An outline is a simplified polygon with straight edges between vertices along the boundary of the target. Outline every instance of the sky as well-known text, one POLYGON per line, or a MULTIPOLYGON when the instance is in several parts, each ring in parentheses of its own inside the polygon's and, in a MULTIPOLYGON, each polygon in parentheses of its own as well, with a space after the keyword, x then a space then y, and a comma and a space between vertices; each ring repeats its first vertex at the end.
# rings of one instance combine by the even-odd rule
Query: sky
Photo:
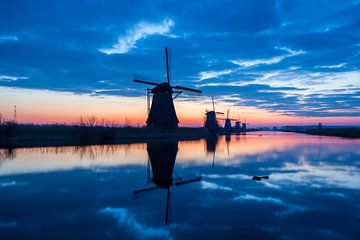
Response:
POLYGON ((0 2, 0 113, 7 119, 13 119, 13 107, 17 105, 17 117, 19 122, 51 123, 76 122, 80 116, 92 116, 122 123, 127 122, 134 125, 143 125, 146 120, 146 85, 134 83, 132 79, 134 72, 154 81, 161 82, 166 79, 164 47, 170 47, 171 84, 201 89, 203 94, 182 94, 175 101, 177 112, 181 125, 201 126, 205 110, 211 108, 211 96, 215 99, 217 112, 230 109, 230 117, 245 120, 255 126, 304 125, 321 123, 331 125, 360 125, 360 1, 308 0, 166 1, 157 0, 153 1, 31 1, 5 0, 0 2))

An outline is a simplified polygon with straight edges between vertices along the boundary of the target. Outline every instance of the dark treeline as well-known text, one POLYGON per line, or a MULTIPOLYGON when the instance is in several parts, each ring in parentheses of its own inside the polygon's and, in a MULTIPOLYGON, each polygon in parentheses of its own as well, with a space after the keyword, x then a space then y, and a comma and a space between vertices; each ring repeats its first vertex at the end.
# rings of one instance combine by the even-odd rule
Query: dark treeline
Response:
POLYGON ((108 144, 132 142, 136 142, 152 138, 173 138, 188 139, 199 138, 207 135, 209 133, 203 128, 189 128, 167 129, 154 129, 142 127, 118 126, 109 125, 81 124, 66 125, 64 124, 38 125, 32 124, 18 124, 14 122, 4 122, 0 124, 0 147, 6 148, 13 147, 25 147, 48 146, 84 145, 97 144, 108 144))
POLYGON ((323 129, 315 128, 303 130, 282 130, 285 131, 292 132, 303 133, 313 135, 333 136, 349 138, 360 138, 360 128, 354 127, 343 127, 339 128, 321 128, 323 129))

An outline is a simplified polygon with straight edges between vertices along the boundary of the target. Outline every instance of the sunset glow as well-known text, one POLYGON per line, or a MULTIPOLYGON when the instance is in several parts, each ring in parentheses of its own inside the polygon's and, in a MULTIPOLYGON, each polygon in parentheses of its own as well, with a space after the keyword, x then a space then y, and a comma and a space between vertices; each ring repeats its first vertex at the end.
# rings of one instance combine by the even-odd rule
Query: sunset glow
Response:
MULTIPOLYGON (((58 92, 38 90, 15 89, 13 88, 1 87, 0 90, 4 98, 0 105, 4 117, 11 120, 13 117, 13 106, 17 105, 17 117, 19 122, 26 123, 74 123, 78 122, 80 117, 96 116, 99 119, 124 125, 140 126, 145 125, 147 115, 146 112, 146 96, 132 97, 108 96, 104 95, 100 96, 92 96, 88 94, 75 94, 67 92, 58 92)), ((296 125, 315 125, 319 122, 330 125, 358 125, 360 121, 360 117, 305 117, 289 116, 273 113, 266 110, 253 107, 233 107, 220 101, 216 103, 219 111, 226 112, 227 108, 231 108, 230 117, 235 118, 239 118, 241 122, 245 120, 254 127, 269 126, 296 125)), ((211 108, 211 102, 207 98, 199 96, 193 101, 175 101, 175 105, 177 109, 177 113, 181 126, 202 126, 204 118, 205 109, 211 108)), ((224 121, 218 120, 222 125, 224 121)))

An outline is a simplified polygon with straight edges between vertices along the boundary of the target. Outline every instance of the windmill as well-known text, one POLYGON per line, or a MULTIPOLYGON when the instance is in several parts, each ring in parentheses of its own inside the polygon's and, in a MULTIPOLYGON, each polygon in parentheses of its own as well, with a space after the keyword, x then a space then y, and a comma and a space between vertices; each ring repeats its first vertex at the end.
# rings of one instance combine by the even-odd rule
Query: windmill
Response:
POLYGON ((239 116, 238 117, 238 118, 235 123, 235 131, 238 132, 236 133, 241 132, 241 122, 239 116))
POLYGON ((224 128, 224 130, 227 132, 231 132, 232 130, 232 129, 231 121, 236 121, 236 119, 230 119, 229 116, 229 110, 228 108, 226 118, 224 119, 222 118, 220 119, 225 121, 224 128))
POLYGON ((242 131, 245 132, 247 131, 247 125, 251 125, 248 123, 246 123, 246 119, 244 119, 244 122, 242 124, 242 131))
POLYGON ((220 112, 216 112, 215 110, 215 106, 213 96, 212 98, 212 105, 213 109, 209 111, 209 110, 206 111, 205 116, 205 118, 206 116, 204 126, 210 131, 208 132, 215 134, 219 127, 217 120, 217 114, 224 115, 224 113, 220 112))
POLYGON ((174 173, 174 169, 178 147, 178 141, 174 140, 159 140, 155 141, 149 141, 147 144, 147 149, 148 153, 149 161, 147 165, 147 184, 152 184, 152 186, 134 191, 133 193, 135 197, 140 196, 145 193, 154 192, 155 190, 162 189, 167 192, 166 197, 165 224, 169 222, 170 194, 170 188, 175 185, 176 186, 180 186, 186 184, 191 183, 202 180, 202 177, 197 177, 190 179, 184 179, 178 176, 174 173))
POLYGON ((179 121, 177 117, 173 101, 176 97, 184 91, 200 93, 203 91, 195 89, 179 86, 171 86, 170 83, 169 56, 168 58, 168 48, 165 48, 166 66, 167 81, 161 83, 157 83, 149 81, 142 80, 139 76, 134 74, 133 81, 139 83, 141 83, 153 86, 152 88, 147 88, 148 117, 146 122, 148 127, 161 128, 177 128, 179 121), (152 102, 150 108, 150 97, 152 93, 152 102), (176 94, 174 98, 172 94, 176 94))

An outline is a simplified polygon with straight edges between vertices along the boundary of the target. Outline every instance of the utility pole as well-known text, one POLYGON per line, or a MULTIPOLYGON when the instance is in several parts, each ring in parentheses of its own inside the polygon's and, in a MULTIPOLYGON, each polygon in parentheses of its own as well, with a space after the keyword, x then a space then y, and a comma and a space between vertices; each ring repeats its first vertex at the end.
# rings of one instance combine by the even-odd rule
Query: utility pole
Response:
POLYGON ((16 105, 14 105, 14 121, 16 124, 17 120, 17 114, 16 105))

